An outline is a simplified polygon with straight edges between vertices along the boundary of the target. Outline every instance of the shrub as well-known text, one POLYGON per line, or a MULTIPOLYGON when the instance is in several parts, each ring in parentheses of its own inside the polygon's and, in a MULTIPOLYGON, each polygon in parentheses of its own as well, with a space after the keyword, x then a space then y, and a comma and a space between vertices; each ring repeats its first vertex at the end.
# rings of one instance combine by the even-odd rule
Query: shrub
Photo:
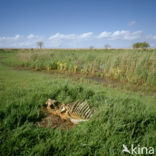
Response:
POLYGON ((146 42, 138 42, 133 44, 133 48, 138 48, 145 49, 150 47, 150 45, 146 42))

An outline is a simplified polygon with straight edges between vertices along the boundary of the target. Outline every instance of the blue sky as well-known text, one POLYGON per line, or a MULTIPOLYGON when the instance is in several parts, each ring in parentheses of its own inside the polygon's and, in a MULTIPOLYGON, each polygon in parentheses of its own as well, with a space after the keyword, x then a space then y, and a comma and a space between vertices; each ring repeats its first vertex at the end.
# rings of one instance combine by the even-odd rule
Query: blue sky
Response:
POLYGON ((155 21, 156 13, 156 0, 0 0, 0 47, 5 48, 32 48, 30 47, 36 48, 36 41, 44 41, 44 48, 86 48, 92 45, 97 48, 103 48, 105 44, 109 44, 112 48, 126 48, 131 47, 132 44, 139 41, 139 42, 146 41, 150 43, 152 47, 156 47, 156 19, 155 21))

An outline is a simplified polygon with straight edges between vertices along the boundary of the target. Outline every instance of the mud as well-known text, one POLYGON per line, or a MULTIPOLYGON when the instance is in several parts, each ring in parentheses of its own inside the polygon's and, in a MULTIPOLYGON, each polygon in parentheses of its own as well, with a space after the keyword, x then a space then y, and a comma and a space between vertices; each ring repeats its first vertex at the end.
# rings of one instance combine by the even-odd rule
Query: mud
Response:
POLYGON ((75 126, 74 125, 74 124, 68 120, 63 120, 58 116, 54 115, 50 114, 52 115, 49 115, 44 118, 39 122, 38 121, 37 125, 43 127, 58 128, 65 129, 69 129, 75 126))
POLYGON ((36 123, 37 126, 46 127, 52 128, 55 129, 53 128, 68 129, 73 128, 75 125, 69 120, 65 120, 60 117, 60 116, 49 113, 44 109, 43 111, 45 115, 44 119, 43 117, 41 121, 36 123))

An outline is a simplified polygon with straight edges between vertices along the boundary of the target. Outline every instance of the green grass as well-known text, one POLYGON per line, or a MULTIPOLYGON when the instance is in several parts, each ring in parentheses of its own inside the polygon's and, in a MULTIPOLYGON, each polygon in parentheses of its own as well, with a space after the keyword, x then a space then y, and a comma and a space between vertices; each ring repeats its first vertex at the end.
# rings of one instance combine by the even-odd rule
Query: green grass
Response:
MULTIPOLYGON (((121 156, 122 144, 126 144, 129 148, 131 144, 151 147, 155 147, 156 139, 156 106, 155 104, 156 98, 151 96, 143 96, 138 93, 127 93, 118 89, 106 88, 104 87, 83 79, 77 82, 63 76, 47 74, 41 72, 25 71, 20 71, 4 65, 0 64, 0 156, 13 155, 72 155, 117 155, 121 156), (87 122, 82 123, 75 127, 69 130, 62 130, 58 128, 54 129, 39 127, 35 126, 35 122, 40 121, 44 114, 40 111, 40 107, 44 105, 45 101, 49 98, 57 99, 58 101, 67 103, 78 100, 87 100, 91 108, 96 110, 96 111, 92 118, 87 122)), ((13 52, 8 54, 1 53, 3 57, 12 55, 12 59, 8 58, 0 58, 2 63, 15 63, 17 52, 13 52)))
POLYGON ((83 75, 97 76, 107 78, 113 80, 117 80, 122 83, 126 83, 134 85, 140 88, 140 86, 146 90, 154 92, 156 91, 156 49, 150 50, 123 50, 119 49, 117 50, 113 49, 107 50, 93 50, 79 49, 77 50, 13 50, 15 51, 9 50, 4 50, 0 53, 6 53, 9 57, 3 60, 5 63, 16 66, 25 67, 37 70, 48 70, 46 71, 56 70, 62 72, 75 73, 79 73, 83 75))

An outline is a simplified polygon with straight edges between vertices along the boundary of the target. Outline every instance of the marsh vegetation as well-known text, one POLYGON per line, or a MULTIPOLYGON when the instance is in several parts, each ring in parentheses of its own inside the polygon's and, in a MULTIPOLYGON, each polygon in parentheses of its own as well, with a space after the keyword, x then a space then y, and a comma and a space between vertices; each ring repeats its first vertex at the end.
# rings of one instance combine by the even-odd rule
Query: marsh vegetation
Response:
POLYGON ((156 50, 98 50, 94 49, 90 50, 39 50, 41 51, 27 49, 29 50, 0 50, 0 155, 74 155, 122 155, 122 144, 129 146, 132 144, 150 147, 155 147, 156 137, 156 98, 155 94, 156 88, 156 50), (55 99, 61 103, 70 103, 77 100, 83 101, 86 100, 90 107, 96 111, 89 121, 81 123, 69 129, 61 129, 60 126, 52 127, 46 127, 36 126, 36 122, 42 121, 45 116, 40 108, 43 106, 48 98, 55 99), (88 75, 110 79, 113 81, 120 81, 119 85, 135 85, 137 87, 141 87, 140 91, 134 92, 131 90, 123 90, 118 86, 114 87, 102 84, 98 84, 91 80, 84 78, 83 75, 88 75), (81 79, 76 80, 69 77, 64 73, 78 74, 82 75, 81 79), (62 74, 56 73, 48 74, 53 70, 61 72, 62 74), (145 92, 147 90, 153 94, 145 92))

